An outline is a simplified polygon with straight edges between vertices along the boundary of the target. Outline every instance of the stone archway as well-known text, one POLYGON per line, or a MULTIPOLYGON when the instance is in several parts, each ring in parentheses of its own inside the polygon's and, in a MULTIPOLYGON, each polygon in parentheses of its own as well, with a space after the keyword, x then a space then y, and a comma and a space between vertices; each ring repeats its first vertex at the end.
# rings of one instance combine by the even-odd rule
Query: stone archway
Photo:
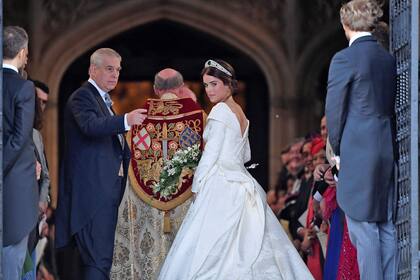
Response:
MULTIPOLYGON (((165 3, 146 3, 131 1, 112 6, 99 11, 89 18, 77 24, 52 42, 39 58, 32 63, 31 68, 38 69, 37 76, 49 84, 52 93, 50 97, 50 106, 46 116, 48 120, 44 131, 47 153, 49 157, 53 186, 57 186, 58 165, 58 91, 61 79, 68 66, 79 56, 99 43, 113 36, 122 32, 149 22, 165 19, 183 24, 214 36, 238 49, 255 61, 262 71, 267 81, 270 101, 274 100, 283 93, 287 82, 292 80, 286 69, 287 62, 282 49, 274 36, 262 28, 240 16, 230 14, 229 11, 206 3, 182 0, 165 3)), ((273 183, 280 164, 278 159, 279 151, 288 139, 288 135, 281 134, 286 130, 293 133, 293 118, 289 117, 283 121, 270 121, 269 153, 270 171, 270 182, 273 183)), ((274 107, 276 102, 270 102, 269 120, 279 115, 288 117, 287 110, 274 107)), ((51 196, 56 197, 54 190, 51 196)))
POLYGON ((296 79, 298 100, 302 102, 301 106, 305 114, 297 114, 296 117, 299 127, 296 129, 302 133, 308 132, 311 127, 319 127, 320 118, 324 111, 324 103, 327 86, 328 72, 330 61, 335 52, 340 49, 346 47, 347 43, 343 32, 341 26, 337 25, 330 25, 323 30, 323 32, 308 43, 298 62, 298 66, 296 79))

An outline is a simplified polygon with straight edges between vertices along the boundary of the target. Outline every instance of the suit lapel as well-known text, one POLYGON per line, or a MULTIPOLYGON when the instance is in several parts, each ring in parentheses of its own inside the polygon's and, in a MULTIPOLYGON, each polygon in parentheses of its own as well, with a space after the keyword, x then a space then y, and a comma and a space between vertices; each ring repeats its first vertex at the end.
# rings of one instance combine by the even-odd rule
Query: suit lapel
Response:
POLYGON ((87 82, 86 81, 86 85, 94 95, 94 96, 100 107, 100 108, 104 115, 108 116, 112 116, 111 115, 105 103, 97 89, 91 83, 87 82))
MULTIPOLYGON (((85 86, 88 87, 93 94, 95 98, 98 103, 101 110, 105 116, 111 116, 111 114, 108 109, 108 108, 105 103, 97 89, 91 83, 87 82, 86 82, 85 86)), ((113 135, 112 137, 114 141, 117 145, 118 147, 122 148, 118 135, 113 135)), ((115 112, 113 110, 114 114, 115 116, 115 112)))

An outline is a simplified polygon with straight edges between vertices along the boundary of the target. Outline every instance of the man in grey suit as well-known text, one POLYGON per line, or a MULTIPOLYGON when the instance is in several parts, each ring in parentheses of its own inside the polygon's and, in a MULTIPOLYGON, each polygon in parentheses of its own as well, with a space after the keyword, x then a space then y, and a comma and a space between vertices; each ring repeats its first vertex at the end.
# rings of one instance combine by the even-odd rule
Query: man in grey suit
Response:
POLYGON ((4 185, 3 194, 3 241, 2 264, 4 279, 13 280, 20 279, 30 231, 34 228, 37 222, 39 196, 35 170, 36 164, 34 147, 32 139, 32 131, 34 119, 35 101, 35 91, 33 83, 22 78, 18 73, 18 69, 24 67, 27 61, 28 47, 28 35, 22 28, 15 26, 4 27, 3 36, 3 155, 3 181, 4 185))
POLYGON ((337 190, 337 199, 346 216, 350 238, 356 248, 361 279, 396 279, 396 241, 395 228, 392 222, 394 179, 394 107, 396 88, 396 67, 395 60, 374 38, 371 33, 382 12, 376 1, 362 0, 354 0, 343 5, 340 11, 341 22, 349 42, 349 47, 337 53, 332 59, 329 72, 326 108, 327 125, 331 145, 335 154, 340 156, 340 169, 337 190))

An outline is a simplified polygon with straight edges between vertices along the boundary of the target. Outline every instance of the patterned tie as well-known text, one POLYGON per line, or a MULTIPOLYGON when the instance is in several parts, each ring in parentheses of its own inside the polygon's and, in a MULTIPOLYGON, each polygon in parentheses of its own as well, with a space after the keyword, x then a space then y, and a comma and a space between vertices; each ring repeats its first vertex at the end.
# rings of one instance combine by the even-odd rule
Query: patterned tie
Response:
MULTIPOLYGON (((107 106, 109 110, 111 115, 114 115, 114 113, 111 108, 113 103, 111 99, 109 94, 107 93, 105 93, 104 98, 106 105, 107 106)), ((119 134, 117 135, 122 148, 123 150, 124 148, 124 136, 121 134, 119 134)), ((118 174, 118 176, 122 176, 124 175, 123 170, 123 166, 122 162, 121 162, 118 174)))
POLYGON ((108 108, 111 108, 113 102, 112 101, 109 94, 107 93, 105 93, 104 98, 106 105, 108 108))

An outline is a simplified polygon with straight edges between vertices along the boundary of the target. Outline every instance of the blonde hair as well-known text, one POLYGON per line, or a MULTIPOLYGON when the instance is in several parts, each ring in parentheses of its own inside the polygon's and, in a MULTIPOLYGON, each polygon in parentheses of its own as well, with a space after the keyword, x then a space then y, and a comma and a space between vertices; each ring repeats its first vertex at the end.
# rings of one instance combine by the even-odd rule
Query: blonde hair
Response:
POLYGON ((380 17, 382 17, 383 13, 381 6, 377 1, 373 0, 353 0, 343 5, 340 10, 340 19, 342 24, 346 26, 353 31, 372 31, 379 20, 380 17))
POLYGON ((110 48, 100 48, 93 53, 90 58, 90 64, 92 65, 101 66, 102 62, 104 56, 113 56, 121 60, 121 56, 114 50, 110 48))

